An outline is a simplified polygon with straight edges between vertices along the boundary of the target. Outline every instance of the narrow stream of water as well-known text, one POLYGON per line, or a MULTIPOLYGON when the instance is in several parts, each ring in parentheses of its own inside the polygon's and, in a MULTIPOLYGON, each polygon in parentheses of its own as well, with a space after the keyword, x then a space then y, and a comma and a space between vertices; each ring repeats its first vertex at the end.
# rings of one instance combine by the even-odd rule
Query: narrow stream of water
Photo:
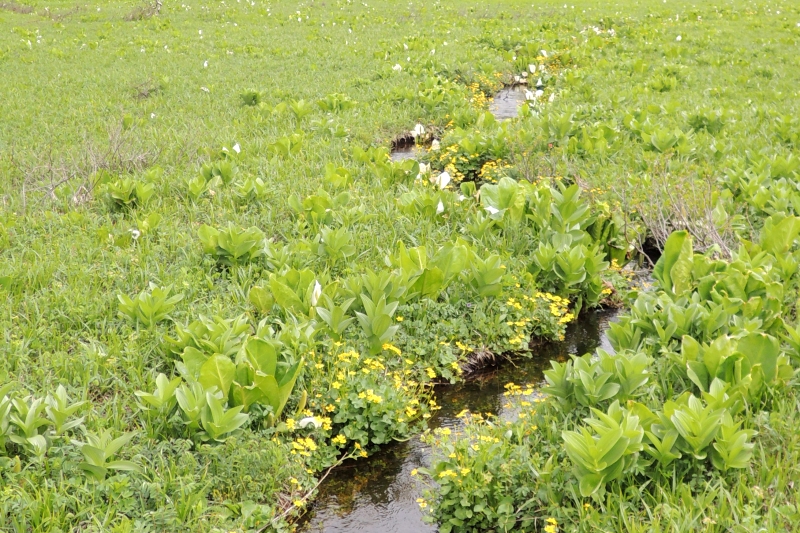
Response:
MULTIPOLYGON (((526 87, 519 85, 502 88, 493 98, 489 108, 490 112, 499 120, 504 120, 514 118, 518 116, 520 106, 526 101, 525 93, 526 87)), ((390 156, 392 161, 402 161, 408 159, 414 159, 418 160, 427 152, 426 147, 405 139, 400 142, 396 142, 392 148, 390 156)))
POLYGON ((494 97, 489 107, 490 111, 494 115, 496 119, 501 120, 509 119, 517 117, 519 112, 519 107, 526 101, 525 93, 526 87, 518 85, 517 86, 507 87, 500 90, 494 97))
MULTIPOLYGON (((303 520, 299 530, 308 533, 410 533, 434 532, 438 528, 424 523, 416 500, 421 494, 422 486, 410 475, 413 469, 429 465, 430 449, 416 437, 407 442, 391 444, 369 458, 346 463, 334 470, 321 486, 319 495, 312 509, 303 520)), ((476 412, 497 414, 501 417, 514 415, 502 407, 506 401, 503 395, 507 383, 540 385, 543 380, 542 370, 549 368, 549 360, 564 361, 570 354, 582 355, 599 347, 612 350, 604 334, 610 321, 616 316, 616 311, 600 311, 586 314, 568 328, 564 342, 547 344, 536 348, 531 358, 508 361, 479 373, 466 382, 451 386, 441 386, 436 390, 437 401, 442 407, 429 421, 429 428, 445 427, 456 428, 463 423, 455 416, 464 409, 476 412)))

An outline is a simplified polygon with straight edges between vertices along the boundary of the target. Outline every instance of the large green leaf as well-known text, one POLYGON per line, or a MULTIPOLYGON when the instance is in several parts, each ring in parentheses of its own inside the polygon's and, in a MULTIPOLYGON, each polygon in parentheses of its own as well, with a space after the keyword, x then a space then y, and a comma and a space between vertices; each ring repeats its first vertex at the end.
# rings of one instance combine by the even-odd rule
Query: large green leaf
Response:
POLYGON ((306 307, 295 291, 281 281, 273 274, 270 277, 270 288, 277 304, 288 311, 301 312, 305 314, 308 311, 306 307))
POLYGON ((231 390, 231 394, 233 405, 239 405, 243 406, 243 411, 248 413, 250 406, 256 403, 260 403, 265 399, 265 395, 261 389, 255 385, 244 386, 236 382, 233 382, 231 390))
POLYGON ((436 298, 444 286, 444 275, 441 269, 437 267, 432 268, 426 268, 421 276, 417 278, 417 279, 409 290, 412 293, 418 293, 422 296, 436 298))
POLYGON ((692 240, 686 230, 673 232, 665 243, 663 254, 654 267, 653 276, 660 282, 662 289, 677 296, 681 294, 690 287, 693 255, 692 240))
POLYGON ((754 332, 739 340, 738 351, 742 353, 750 363, 751 368, 760 365, 764 374, 765 380, 769 383, 775 380, 777 369, 777 361, 781 351, 779 342, 776 338, 759 332, 754 332))
POLYGON ((260 372, 256 372, 254 379, 255 386, 259 388, 264 395, 268 405, 272 406, 273 412, 276 418, 279 414, 282 407, 280 400, 281 396, 279 387, 277 381, 273 375, 267 375, 260 372))
POLYGON ((209 356, 194 347, 186 347, 182 353, 181 356, 186 369, 189 375, 196 379, 200 374, 200 370, 203 364, 208 360, 209 356))
POLYGON ((248 358, 254 369, 268 375, 275 375, 277 367, 278 358, 278 354, 274 345, 262 339, 253 338, 249 340, 246 346, 246 351, 248 358))
POLYGON ((236 367, 229 357, 217 354, 211 357, 201 366, 198 380, 200 384, 207 389, 215 385, 222 392, 224 396, 227 396, 236 373, 236 367))
POLYGON ((765 221, 764 228, 762 232, 762 239, 761 246, 766 251, 775 254, 780 254, 785 253, 791 248, 800 232, 800 218, 794 216, 790 216, 785 218, 776 224, 773 224, 773 216, 765 221))

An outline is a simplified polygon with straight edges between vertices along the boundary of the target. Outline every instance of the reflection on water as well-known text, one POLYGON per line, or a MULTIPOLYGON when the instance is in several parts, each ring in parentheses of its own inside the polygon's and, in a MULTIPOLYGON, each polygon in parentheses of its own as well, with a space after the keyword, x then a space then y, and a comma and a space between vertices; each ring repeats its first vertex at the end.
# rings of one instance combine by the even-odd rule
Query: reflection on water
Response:
POLYGON ((513 118, 517 117, 520 105, 525 102, 525 87, 521 86, 515 86, 502 89, 496 94, 490 106, 490 110, 497 120, 501 120, 513 118))
POLYGON ((411 143, 404 143, 393 147, 390 156, 392 161, 401 161, 411 159, 419 160, 426 152, 424 147, 411 143))
MULTIPOLYGON (((299 529, 308 533, 415 533, 436 531, 436 527, 422 523, 422 514, 416 502, 422 488, 410 474, 413 469, 428 465, 431 449, 415 438, 407 442, 387 445, 381 451, 366 459, 351 461, 334 470, 322 485, 316 502, 299 529)), ((616 315, 616 311, 601 311, 586 314, 568 329, 564 341, 534 348, 532 358, 509 361, 474 376, 470 381, 453 386, 443 386, 437 389, 437 402, 443 407, 429 419, 429 427, 457 427, 463 422, 455 416, 463 410, 509 416, 513 413, 504 412, 504 386, 507 382, 540 384, 543 379, 542 371, 549 367, 549 360, 565 361, 570 354, 581 355, 599 348, 612 350, 604 334, 608 324, 616 315)))

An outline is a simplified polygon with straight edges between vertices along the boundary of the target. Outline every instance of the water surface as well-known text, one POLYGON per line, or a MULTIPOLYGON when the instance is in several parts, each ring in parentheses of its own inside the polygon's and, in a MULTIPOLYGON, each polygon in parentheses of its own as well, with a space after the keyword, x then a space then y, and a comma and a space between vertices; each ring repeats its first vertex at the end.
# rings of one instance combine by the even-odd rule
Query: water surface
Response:
MULTIPOLYGON (((310 533, 416 533, 435 532, 437 528, 422 521, 422 513, 415 500, 421 496, 422 487, 410 473, 414 469, 429 465, 430 448, 415 437, 407 442, 390 444, 368 458, 346 463, 334 470, 321 486, 317 500, 308 515, 303 519, 300 531, 310 533)), ((429 419, 429 428, 445 427, 456 428, 463 423, 455 416, 464 409, 508 417, 514 415, 502 406, 507 402, 503 394, 507 383, 540 385, 543 380, 542 370, 549 368, 549 360, 566 360, 570 354, 582 355, 599 347, 612 350, 604 334, 609 322, 616 314, 615 310, 586 313, 568 329, 563 342, 546 344, 533 349, 533 357, 504 362, 472 377, 469 381, 451 386, 445 385, 437 388, 436 397, 442 408, 429 419)))
POLYGON ((511 119, 518 116, 519 108, 525 101, 525 86, 513 86, 501 89, 494 97, 490 105, 490 110, 495 117, 499 120, 511 119))

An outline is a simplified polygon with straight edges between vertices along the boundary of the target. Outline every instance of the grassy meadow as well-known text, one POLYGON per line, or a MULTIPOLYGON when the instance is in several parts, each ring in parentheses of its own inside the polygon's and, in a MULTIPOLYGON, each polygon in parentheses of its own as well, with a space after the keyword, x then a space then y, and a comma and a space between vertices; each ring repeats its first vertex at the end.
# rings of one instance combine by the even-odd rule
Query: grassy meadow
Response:
POLYGON ((17 532, 288 531, 313 502, 318 481, 330 467, 425 431, 425 422, 437 408, 434 384, 458 381, 487 354, 529 356, 539 342, 559 339, 580 313, 599 306, 626 308, 608 335, 615 349, 552 365, 542 401, 531 401, 529 384, 508 384, 509 402, 519 403, 520 417, 508 423, 470 413, 464 433, 428 432, 436 458, 419 476, 428 489, 419 503, 442 531, 794 531, 800 521, 800 436, 798 428, 800 171, 800 7, 791 2, 554 2, 224 1, 151 4, 112 0, 85 4, 33 1, 0 3, 0 354, 0 530, 17 532), (519 117, 500 122, 489 112, 494 94, 511 85, 522 91, 519 117), (637 263, 652 269, 653 286, 636 290, 630 281, 637 263), (392 145, 419 144, 419 160, 390 160, 392 145))

